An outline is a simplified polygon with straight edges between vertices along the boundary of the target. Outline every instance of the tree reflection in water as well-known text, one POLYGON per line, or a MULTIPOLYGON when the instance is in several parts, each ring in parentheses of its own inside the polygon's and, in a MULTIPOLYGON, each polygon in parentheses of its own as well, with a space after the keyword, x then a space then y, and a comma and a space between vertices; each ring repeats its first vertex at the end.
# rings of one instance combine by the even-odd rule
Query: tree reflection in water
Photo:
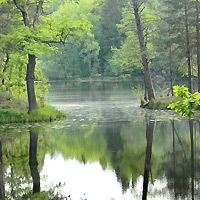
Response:
POLYGON ((194 165, 194 136, 193 138, 194 132, 194 125, 193 120, 189 120, 190 137, 191 145, 190 145, 191 147, 191 194, 192 200, 194 200, 194 168, 195 170, 194 165))
POLYGON ((34 131, 30 131, 30 139, 29 156, 29 164, 32 178, 33 182, 33 194, 36 193, 40 192, 40 178, 39 173, 37 167, 38 167, 37 154, 38 135, 38 132, 34 131))
POLYGON ((146 116, 146 138, 147 142, 146 149, 146 154, 145 158, 144 171, 143 188, 142 199, 145 200, 147 199, 148 186, 149 180, 149 175, 151 171, 151 159, 152 151, 153 137, 155 125, 155 119, 152 118, 148 116, 146 116))
MULTIPOLYGON (((48 132, 48 138, 44 137, 43 130, 38 128, 30 130, 30 132, 5 140, 1 138, 0 143, 0 199, 4 199, 8 197, 15 199, 29 199, 33 198, 38 199, 70 199, 75 200, 72 197, 63 195, 63 185, 58 185, 52 188, 48 187, 47 191, 43 191, 43 187, 40 189, 40 180, 42 185, 46 180, 43 183, 43 176, 39 174, 38 169, 43 166, 45 155, 53 153, 57 151, 61 152, 66 156, 65 160, 72 156, 79 158, 80 163, 85 163, 95 161, 102 159, 102 168, 107 170, 106 166, 112 167, 112 172, 115 172, 120 188, 125 196, 129 191, 134 199, 145 199, 154 197, 156 198, 165 199, 170 196, 170 199, 199 199, 198 191, 200 178, 199 167, 200 159, 198 155, 200 155, 199 141, 200 133, 197 129, 198 122, 190 120, 184 123, 172 120, 155 122, 154 117, 146 116, 146 132, 144 122, 135 124, 137 123, 126 122, 126 130, 124 122, 109 123, 109 125, 91 126, 74 127, 72 134, 64 134, 63 130, 48 132), (157 188, 157 184, 161 183, 161 187, 157 188), (154 185, 150 182, 154 178, 154 185), (50 149, 47 143, 52 145, 50 149), (3 148, 3 159, 2 156, 2 146, 3 148)), ((66 191, 70 186, 69 181, 66 186, 66 191)), ((72 171, 65 169, 68 174, 72 171)), ((123 112, 118 111, 122 117, 123 112)), ((85 194, 88 196, 89 192, 85 194)))
POLYGON ((172 143, 173 145, 172 152, 169 150, 164 156, 164 160, 162 164, 162 168, 165 172, 165 175, 167 179, 168 187, 171 192, 172 198, 177 199, 181 198, 182 199, 199 199, 198 193, 199 183, 199 175, 198 168, 199 164, 198 164, 200 160, 198 155, 200 151, 198 143, 198 139, 199 135, 196 134, 197 130, 197 123, 190 119, 188 122, 189 128, 189 133, 186 135, 181 135, 176 129, 176 125, 174 120, 171 121, 172 127, 172 143))
POLYGON ((70 196, 65 196, 61 194, 58 193, 60 192, 54 192, 57 190, 63 185, 59 184, 45 192, 43 191, 42 193, 40 190, 40 176, 38 170, 37 152, 38 144, 38 132, 31 130, 30 131, 30 137, 29 156, 29 165, 33 182, 33 189, 32 191, 34 199, 44 199, 53 200, 55 199, 60 200, 64 199, 69 200, 71 200, 70 196))
POLYGON ((3 165, 3 161, 2 146, 2 140, 0 140, 0 199, 4 200, 5 198, 5 187, 4 176, 3 165))

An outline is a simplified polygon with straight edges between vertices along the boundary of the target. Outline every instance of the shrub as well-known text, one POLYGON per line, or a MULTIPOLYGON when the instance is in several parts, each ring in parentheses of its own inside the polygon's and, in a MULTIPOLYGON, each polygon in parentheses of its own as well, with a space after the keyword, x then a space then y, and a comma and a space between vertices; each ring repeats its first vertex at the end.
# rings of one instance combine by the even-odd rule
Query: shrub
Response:
POLYGON ((177 112, 183 116, 185 116, 191 118, 194 114, 195 111, 200 109, 200 92, 190 93, 187 87, 183 86, 175 86, 173 87, 176 97, 179 97, 181 100, 170 104, 168 107, 176 112, 177 112))

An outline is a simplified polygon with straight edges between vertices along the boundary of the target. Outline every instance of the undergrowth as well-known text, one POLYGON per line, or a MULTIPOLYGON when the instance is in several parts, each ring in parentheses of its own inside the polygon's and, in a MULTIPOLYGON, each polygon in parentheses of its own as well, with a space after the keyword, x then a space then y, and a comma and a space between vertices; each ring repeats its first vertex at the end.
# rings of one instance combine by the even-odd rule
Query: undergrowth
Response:
POLYGON ((174 96, 172 97, 167 97, 152 99, 150 100, 147 106, 147 108, 157 110, 165 110, 169 109, 168 106, 168 105, 177 101, 178 100, 176 96, 175 98, 174 96))
POLYGON ((52 121, 58 119, 64 118, 66 117, 66 113, 62 111, 58 110, 52 106, 48 105, 43 106, 45 107, 41 107, 36 110, 32 111, 29 115, 27 112, 28 111, 21 111, 13 109, 0 109, 0 123, 24 123, 33 122, 52 121))

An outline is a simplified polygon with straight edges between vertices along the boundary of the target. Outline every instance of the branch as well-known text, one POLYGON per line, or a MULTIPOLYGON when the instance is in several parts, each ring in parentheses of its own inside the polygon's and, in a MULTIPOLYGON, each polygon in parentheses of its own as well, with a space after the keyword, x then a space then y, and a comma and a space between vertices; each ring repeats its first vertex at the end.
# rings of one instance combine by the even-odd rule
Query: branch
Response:
POLYGON ((145 2, 141 2, 138 6, 138 9, 140 9, 140 8, 144 3, 145 2))
POLYGON ((14 3, 18 10, 19 9, 22 13, 26 13, 26 12, 24 8, 18 4, 17 0, 13 0, 14 3))
POLYGON ((22 14, 24 25, 30 27, 28 19, 28 16, 26 11, 24 7, 19 5, 17 1, 18 0, 13 0, 14 3, 17 9, 20 10, 20 11, 22 14))
POLYGON ((141 14, 145 8, 144 6, 139 12, 139 14, 141 14))
POLYGON ((45 0, 40 0, 38 5, 37 6, 36 12, 34 17, 33 26, 34 26, 38 23, 39 17, 39 16, 42 12, 42 8, 44 1, 45 0))

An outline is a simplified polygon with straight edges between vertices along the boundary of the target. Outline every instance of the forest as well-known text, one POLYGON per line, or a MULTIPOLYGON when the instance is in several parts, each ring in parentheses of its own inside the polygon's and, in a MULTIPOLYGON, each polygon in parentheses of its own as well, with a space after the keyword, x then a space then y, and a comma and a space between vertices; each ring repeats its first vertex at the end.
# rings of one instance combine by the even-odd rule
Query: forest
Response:
POLYGON ((190 92, 197 88, 193 88, 193 84, 194 80, 198 80, 198 91, 200 91, 200 49, 199 16, 199 0, 164 0, 160 1, 156 0, 109 0, 105 1, 101 0, 20 0, 0 0, 0 17, 0 36, 1 40, 0 47, 0 63, 1 67, 0 74, 0 87, 2 92, 8 92, 15 96, 26 97, 28 94, 29 106, 29 113, 37 107, 37 101, 41 100, 43 95, 47 92, 49 85, 45 83, 49 80, 74 80, 103 77, 130 77, 135 80, 139 77, 145 77, 145 84, 147 91, 147 99, 155 98, 151 79, 152 81, 168 81, 172 92, 172 87, 177 79, 181 77, 187 78, 188 82, 187 86, 190 92))

